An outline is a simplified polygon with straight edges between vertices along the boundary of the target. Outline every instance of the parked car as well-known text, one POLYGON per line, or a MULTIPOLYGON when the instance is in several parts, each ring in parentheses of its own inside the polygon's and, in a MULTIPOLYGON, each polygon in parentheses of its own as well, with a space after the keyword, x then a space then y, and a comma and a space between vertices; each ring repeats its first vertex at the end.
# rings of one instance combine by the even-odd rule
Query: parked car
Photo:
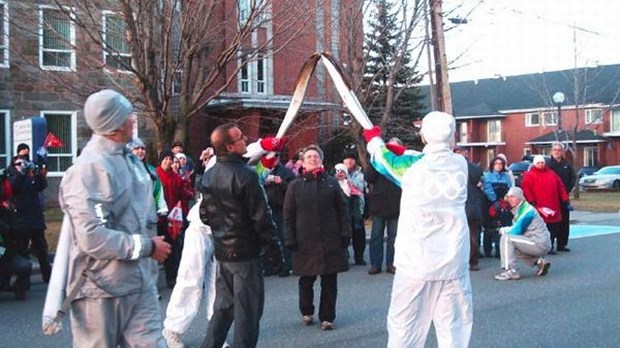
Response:
POLYGON ((585 166, 580 169, 577 174, 578 174, 578 178, 580 179, 585 176, 588 176, 593 174, 600 169, 599 167, 591 166, 585 166))
POLYGON ((597 189, 610 190, 608 189, 616 190, 620 190, 620 165, 613 166, 608 166, 604 167, 597 171, 593 174, 589 176, 584 176, 579 180, 580 190, 590 190, 597 189))
POLYGON ((522 161, 520 162, 515 162, 509 165, 508 170, 509 168, 512 172, 514 176, 515 180, 515 185, 520 187, 523 175, 526 171, 528 171, 532 163, 528 161, 522 161))

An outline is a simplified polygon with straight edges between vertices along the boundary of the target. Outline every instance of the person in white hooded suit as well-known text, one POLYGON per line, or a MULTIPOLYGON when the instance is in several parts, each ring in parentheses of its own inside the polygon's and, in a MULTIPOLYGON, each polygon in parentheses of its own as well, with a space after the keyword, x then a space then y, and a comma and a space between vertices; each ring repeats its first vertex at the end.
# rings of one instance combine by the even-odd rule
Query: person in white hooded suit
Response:
POLYGON ((473 321, 472 294, 468 270, 469 250, 469 234, 465 208, 467 193, 467 163, 463 157, 452 152, 454 141, 455 121, 451 115, 441 112, 430 112, 422 121, 421 134, 426 145, 421 153, 409 150, 399 157, 389 150, 381 138, 381 130, 377 126, 364 131, 368 151, 371 156, 371 162, 378 172, 392 180, 402 188, 400 215, 396 240, 394 265, 398 271, 395 275, 387 321, 388 335, 388 347, 424 347, 430 324, 434 324, 439 347, 468 347, 473 321))

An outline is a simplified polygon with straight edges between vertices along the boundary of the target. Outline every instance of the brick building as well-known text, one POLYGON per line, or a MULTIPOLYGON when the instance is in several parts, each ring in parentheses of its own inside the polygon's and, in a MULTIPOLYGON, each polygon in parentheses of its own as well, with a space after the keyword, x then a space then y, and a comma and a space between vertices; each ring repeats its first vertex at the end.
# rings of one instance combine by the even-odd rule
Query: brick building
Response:
POLYGON ((480 162, 485 170, 495 154, 504 153, 510 163, 520 161, 524 155, 537 154, 549 154, 553 142, 560 141, 570 147, 567 156, 577 170, 584 166, 602 166, 620 164, 620 64, 597 67, 514 76, 500 78, 450 83, 454 113, 457 123, 457 144, 469 148, 471 160, 480 162), (559 91, 564 93, 565 101, 559 105, 561 118, 558 123, 558 105, 553 102, 553 95, 559 91), (576 149, 573 148, 573 133, 577 123, 576 149))
MULTIPOLYGON (((112 87, 111 70, 119 67, 119 61, 132 59, 122 44, 113 55, 107 52, 54 6, 34 1, 0 0, 0 111, 0 162, 8 165, 15 150, 11 132, 14 121, 32 117, 44 117, 47 121, 48 129, 64 141, 64 147, 50 150, 48 162, 50 186, 46 191, 49 202, 56 202, 56 187, 65 170, 71 165, 79 150, 89 139, 91 133, 83 120, 82 106, 86 96, 96 90, 70 90, 84 81, 93 81, 94 85, 112 87), (70 83, 66 86, 58 85, 50 76, 61 76, 70 83), (62 40, 72 44, 62 44, 62 40), (63 39, 54 41, 54 37, 63 39)), ((306 6, 307 17, 299 19, 298 23, 279 23, 275 18, 286 18, 277 14, 289 12, 292 1, 262 1, 267 7, 260 25, 253 29, 249 45, 256 47, 269 40, 275 29, 287 25, 297 33, 295 39, 285 44, 281 43, 277 51, 267 49, 253 61, 232 76, 230 85, 199 114, 190 120, 187 152, 195 158, 208 143, 208 135, 217 124, 228 121, 239 122, 250 139, 275 133, 289 105, 299 71, 307 58, 316 51, 329 51, 345 65, 362 51, 361 40, 349 38, 352 24, 359 35, 362 30, 361 20, 351 24, 351 13, 359 10, 362 2, 354 0, 343 0, 314 3, 300 2, 298 6, 306 6)), ((339 126, 342 105, 325 70, 318 66, 310 85, 298 120, 289 132, 294 138, 289 144, 289 152, 310 143, 323 141, 333 128, 339 126)), ((236 24, 247 16, 254 0, 222 1, 218 6, 216 17, 236 24)), ((107 8, 94 16, 101 19, 101 31, 113 39, 114 33, 106 31, 119 19, 107 8)), ((138 135, 153 147, 153 126, 138 114, 138 135)), ((214 49, 224 49, 228 40, 234 40, 236 27, 228 29, 224 38, 214 45, 214 49)), ((219 81, 223 87, 227 80, 223 77, 219 81)), ((237 69, 236 65, 225 69, 237 69)))

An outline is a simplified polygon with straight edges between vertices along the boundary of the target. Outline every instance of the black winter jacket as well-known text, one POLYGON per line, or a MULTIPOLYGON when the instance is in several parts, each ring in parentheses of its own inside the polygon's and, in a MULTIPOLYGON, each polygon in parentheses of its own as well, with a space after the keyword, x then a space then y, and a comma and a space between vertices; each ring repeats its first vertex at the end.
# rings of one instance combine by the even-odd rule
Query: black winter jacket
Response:
POLYGON ((576 179, 576 175, 574 170, 570 163, 563 158, 559 162, 552 158, 551 158, 546 161, 546 166, 553 171, 559 176, 563 183, 566 189, 567 193, 571 194, 570 193, 573 189, 575 185, 576 179))
POLYGON ((265 182, 265 189, 270 207, 274 210, 281 211, 284 203, 284 199, 289 183, 293 181, 296 178, 292 171, 291 171, 285 167, 280 163, 271 171, 271 175, 278 176, 282 179, 282 183, 278 184, 271 182, 265 182))
POLYGON ((32 175, 17 173, 13 178, 12 184, 13 196, 13 204, 15 208, 15 214, 13 224, 13 229, 35 229, 42 230, 46 229, 43 208, 39 195, 47 186, 47 179, 40 174, 32 175))
POLYGON ((343 239, 348 240, 351 235, 351 225, 344 195, 336 179, 321 172, 315 179, 314 174, 310 173, 300 176, 290 184, 286 194, 283 213, 285 246, 293 249, 293 273, 300 276, 334 274, 348 270, 348 264, 347 255, 343 239))
POLYGON ((261 247, 278 246, 276 227, 273 221, 271 210, 268 206, 264 190, 260 184, 257 173, 246 165, 246 160, 235 153, 217 157, 217 163, 202 176, 201 190, 203 197, 200 208, 200 216, 202 221, 211 227, 215 249, 214 254, 217 260, 226 262, 247 261, 258 257, 261 247))
POLYGON ((370 215, 385 218, 399 218, 400 203, 402 192, 401 188, 396 185, 378 172, 370 165, 364 174, 365 181, 370 184, 370 191, 367 197, 370 215))

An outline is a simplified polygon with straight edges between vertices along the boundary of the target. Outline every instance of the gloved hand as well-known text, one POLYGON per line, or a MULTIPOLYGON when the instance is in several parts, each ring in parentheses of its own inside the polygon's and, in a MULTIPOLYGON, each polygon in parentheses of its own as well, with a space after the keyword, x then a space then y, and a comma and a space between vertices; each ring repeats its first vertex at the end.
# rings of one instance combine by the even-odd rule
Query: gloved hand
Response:
POLYGON ((43 319, 42 329, 44 334, 48 336, 56 335, 57 334, 61 331, 62 331, 62 323, 60 322, 56 322, 55 323, 54 318, 48 316, 44 316, 43 319))
POLYGON ((275 137, 266 137, 260 141, 260 144, 263 149, 267 151, 274 152, 278 152, 282 150, 288 140, 288 137, 277 138, 275 137))
POLYGON ((396 143, 387 143, 386 146, 388 149, 389 150, 398 156, 400 156, 405 152, 407 148, 406 147, 396 143))
POLYGON ((265 256, 267 260, 269 267, 273 272, 274 274, 278 274, 282 271, 283 267, 283 259, 281 250, 280 245, 276 240, 265 247, 265 256))
POLYGON ((260 161, 263 166, 268 169, 272 169, 275 167, 276 163, 277 157, 274 156, 270 157, 267 156, 269 155, 261 157, 260 161))
POLYGON ((574 209, 574 208, 570 202, 571 201, 565 201, 567 202, 563 202, 563 207, 564 205, 565 210, 569 211, 573 211, 574 209))
POLYGON ((370 129, 364 129, 363 134, 364 138, 366 142, 370 142, 373 138, 377 137, 381 137, 381 128, 378 126, 374 126, 370 129))
POLYGON ((341 248, 343 249, 347 249, 349 245, 350 241, 350 237, 341 237, 341 248))
POLYGON ((506 234, 510 228, 511 227, 500 227, 499 230, 498 229, 500 235, 506 234))

